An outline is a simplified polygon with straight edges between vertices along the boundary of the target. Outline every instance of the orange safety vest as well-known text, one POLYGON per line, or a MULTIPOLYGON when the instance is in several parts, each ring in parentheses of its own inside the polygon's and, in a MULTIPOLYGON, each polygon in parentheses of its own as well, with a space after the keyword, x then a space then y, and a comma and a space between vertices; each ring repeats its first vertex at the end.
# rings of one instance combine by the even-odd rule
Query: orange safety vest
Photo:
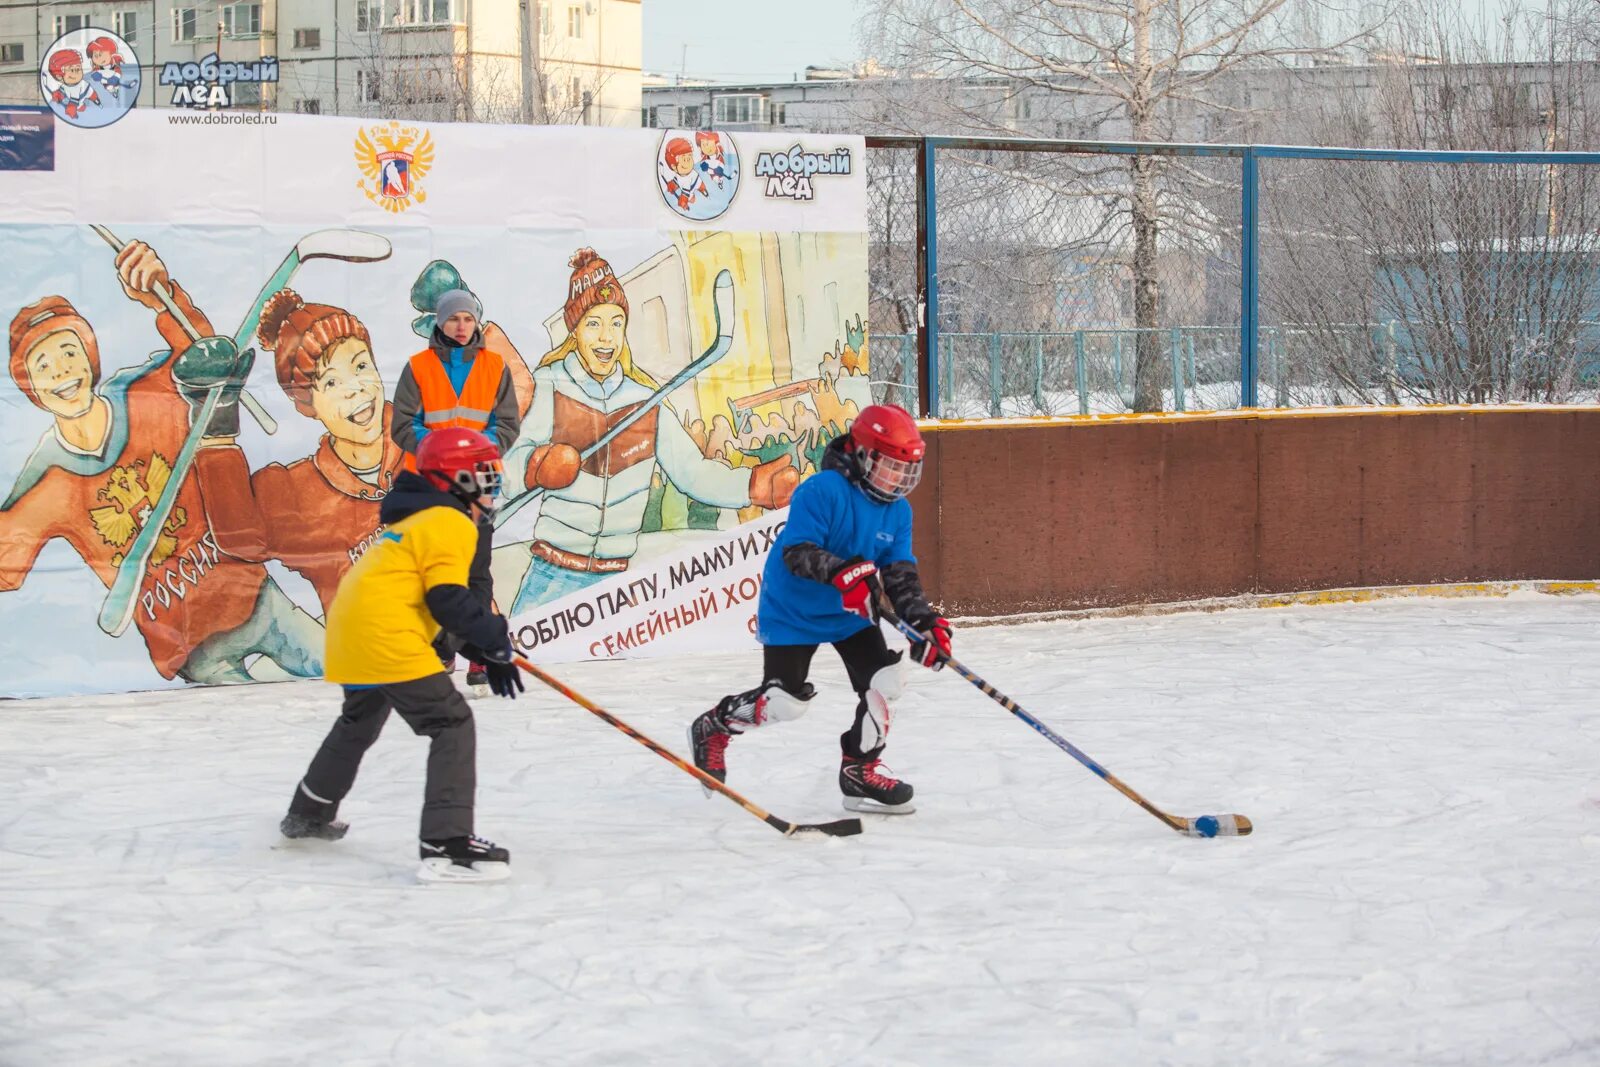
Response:
MULTIPOLYGON (((475 357, 461 393, 456 393, 443 363, 436 352, 430 348, 413 355, 408 363, 420 393, 424 427, 429 431, 459 427, 480 431, 486 431, 506 365, 500 355, 481 348, 475 357)), ((416 472, 415 456, 408 453, 403 460, 406 471, 416 472)))

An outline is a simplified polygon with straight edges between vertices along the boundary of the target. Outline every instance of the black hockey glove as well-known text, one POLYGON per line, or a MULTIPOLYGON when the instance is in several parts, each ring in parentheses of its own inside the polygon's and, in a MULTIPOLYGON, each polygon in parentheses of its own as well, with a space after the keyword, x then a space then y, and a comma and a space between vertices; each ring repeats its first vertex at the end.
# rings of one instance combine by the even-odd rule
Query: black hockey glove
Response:
POLYGON ((470 644, 462 646, 462 652, 470 661, 481 664, 487 677, 490 689, 495 695, 514 700, 518 692, 525 692, 520 669, 511 661, 514 653, 509 644, 488 651, 470 644))

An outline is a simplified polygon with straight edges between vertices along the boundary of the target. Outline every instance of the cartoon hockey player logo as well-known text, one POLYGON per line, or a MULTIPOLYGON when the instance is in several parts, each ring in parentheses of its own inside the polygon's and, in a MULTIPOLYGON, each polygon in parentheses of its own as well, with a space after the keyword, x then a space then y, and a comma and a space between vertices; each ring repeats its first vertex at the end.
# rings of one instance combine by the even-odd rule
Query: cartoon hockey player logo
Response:
POLYGON ((40 70, 40 85, 45 101, 58 118, 80 128, 98 128, 113 124, 136 105, 139 86, 139 64, 132 48, 119 36, 97 28, 86 28, 64 34, 52 44, 43 57, 40 70))
POLYGON ((657 158, 658 187, 668 207, 681 217, 694 221, 706 221, 720 217, 731 205, 740 183, 737 151, 731 135, 712 131, 666 131, 657 158))
POLYGON ((355 158, 366 179, 357 183, 369 200, 394 213, 404 212, 414 203, 426 202, 427 194, 420 184, 433 165, 434 147, 431 134, 416 127, 404 127, 396 120, 385 125, 375 126, 359 131, 355 143, 355 158))

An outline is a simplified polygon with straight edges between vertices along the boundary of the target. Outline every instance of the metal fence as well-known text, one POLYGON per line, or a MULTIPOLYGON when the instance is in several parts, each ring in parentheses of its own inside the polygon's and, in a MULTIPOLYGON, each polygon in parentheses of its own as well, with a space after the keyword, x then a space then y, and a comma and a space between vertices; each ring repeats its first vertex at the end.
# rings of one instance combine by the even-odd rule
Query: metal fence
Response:
POLYGON ((871 268, 870 365, 877 397, 944 418, 1224 409, 1233 407, 1486 402, 1600 403, 1600 153, 1431 152, 1230 145, 1145 144, 930 137, 868 139, 871 268))

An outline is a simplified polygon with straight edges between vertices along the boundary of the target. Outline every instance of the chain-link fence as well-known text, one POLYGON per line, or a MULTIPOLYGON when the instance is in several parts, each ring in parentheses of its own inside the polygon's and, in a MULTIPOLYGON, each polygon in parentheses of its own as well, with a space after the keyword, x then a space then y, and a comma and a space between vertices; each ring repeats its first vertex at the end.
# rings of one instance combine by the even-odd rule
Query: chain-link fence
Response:
POLYGON ((872 373, 877 397, 947 418, 1225 409, 1240 406, 1600 401, 1600 168, 1600 154, 1395 152, 1238 146, 1132 145, 887 137, 869 142, 872 244, 872 373))

